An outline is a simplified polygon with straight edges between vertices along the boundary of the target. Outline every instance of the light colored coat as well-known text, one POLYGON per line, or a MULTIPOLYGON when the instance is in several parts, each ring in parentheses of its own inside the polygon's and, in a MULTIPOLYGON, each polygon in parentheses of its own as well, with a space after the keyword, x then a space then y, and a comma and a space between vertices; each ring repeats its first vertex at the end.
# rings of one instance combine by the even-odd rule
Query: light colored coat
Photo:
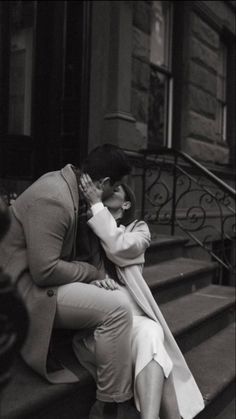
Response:
POLYGON ((94 232, 100 239, 103 247, 109 259, 116 265, 117 273, 119 277, 127 287, 137 303, 141 307, 148 317, 160 323, 163 329, 165 338, 165 347, 173 363, 173 378, 176 395, 180 413, 184 419, 193 419, 204 407, 204 401, 197 385, 176 342, 158 306, 155 301, 149 288, 142 275, 142 269, 144 261, 144 253, 150 242, 150 233, 147 224, 142 221, 135 221, 126 227, 122 226, 118 227, 114 219, 106 208, 104 208, 90 219, 88 223, 94 232))
POLYGON ((0 266, 11 276, 12 280, 16 284, 28 310, 30 321, 29 331, 22 352, 22 356, 31 367, 50 381, 55 383, 60 382, 72 382, 79 380, 71 371, 65 369, 49 374, 46 369, 46 363, 56 309, 57 293, 58 286, 77 281, 89 282, 97 278, 97 269, 86 263, 75 261, 75 242, 77 223, 79 196, 76 178, 70 165, 66 165, 61 171, 49 172, 33 184, 16 200, 10 209, 11 217, 11 227, 5 238, 0 245, 0 266))

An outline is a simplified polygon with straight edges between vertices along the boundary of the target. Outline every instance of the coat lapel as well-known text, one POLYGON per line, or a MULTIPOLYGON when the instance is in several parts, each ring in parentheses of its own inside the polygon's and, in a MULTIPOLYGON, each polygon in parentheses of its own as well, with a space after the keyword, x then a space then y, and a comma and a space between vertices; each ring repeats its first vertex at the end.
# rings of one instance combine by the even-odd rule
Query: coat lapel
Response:
POLYGON ((67 164, 64 168, 61 169, 60 173, 63 178, 67 184, 68 187, 70 192, 71 197, 73 202, 75 219, 74 239, 73 242, 74 242, 73 247, 73 253, 72 257, 75 258, 76 254, 76 239, 78 223, 78 218, 79 198, 78 185, 76 176, 74 172, 71 164, 67 164))
POLYGON ((63 177, 67 184, 70 191, 74 206, 74 207, 76 210, 77 213, 78 211, 79 197, 77 181, 75 174, 72 168, 73 167, 71 164, 67 164, 64 168, 62 168, 60 172, 62 177, 63 177))

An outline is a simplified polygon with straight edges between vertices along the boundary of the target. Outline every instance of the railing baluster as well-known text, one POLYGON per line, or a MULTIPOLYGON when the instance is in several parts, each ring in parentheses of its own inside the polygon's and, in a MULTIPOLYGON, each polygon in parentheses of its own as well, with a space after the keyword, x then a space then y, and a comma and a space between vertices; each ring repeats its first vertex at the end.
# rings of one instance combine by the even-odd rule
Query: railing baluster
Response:
POLYGON ((142 179, 142 195, 141 212, 141 218, 144 219, 145 215, 145 207, 146 189, 146 155, 144 155, 143 158, 143 162, 142 179))
POLYGON ((236 216, 235 205, 236 191, 191 157, 186 154, 174 149, 161 148, 156 150, 148 150, 142 151, 143 155, 142 187, 143 191, 142 202, 142 217, 144 217, 151 223, 156 223, 166 225, 170 224, 171 235, 176 234, 176 227, 209 253, 213 259, 217 261, 224 268, 235 274, 235 263, 229 260, 225 250, 225 240, 233 244, 235 238, 235 224, 236 216), (220 252, 210 249, 209 244, 219 240, 221 241, 220 252), (149 183, 147 175, 150 167, 155 174, 155 165, 157 175, 155 182, 152 175, 149 183), (166 157, 173 156, 174 158, 171 163, 166 157), (174 177, 169 181, 168 177, 170 173, 174 177), (147 201, 151 207, 146 208, 147 201), (173 167, 169 171, 171 164, 173 167), (209 218, 213 220, 211 224, 209 218))
POLYGON ((175 233, 175 228, 176 210, 176 199, 177 181, 177 169, 178 157, 176 154, 174 157, 174 161, 173 180, 173 187, 172 204, 171 223, 171 235, 174 235, 175 233))

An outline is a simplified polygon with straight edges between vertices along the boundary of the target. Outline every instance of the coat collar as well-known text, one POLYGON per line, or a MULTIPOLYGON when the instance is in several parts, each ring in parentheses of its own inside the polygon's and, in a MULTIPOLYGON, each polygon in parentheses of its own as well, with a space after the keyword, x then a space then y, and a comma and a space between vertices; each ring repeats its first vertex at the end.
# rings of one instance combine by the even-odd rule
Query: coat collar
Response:
POLYGON ((62 168, 60 172, 62 177, 63 177, 67 184, 70 191, 74 206, 75 210, 78 211, 79 197, 77 181, 75 174, 73 170, 73 166, 71 164, 67 164, 66 166, 62 168))

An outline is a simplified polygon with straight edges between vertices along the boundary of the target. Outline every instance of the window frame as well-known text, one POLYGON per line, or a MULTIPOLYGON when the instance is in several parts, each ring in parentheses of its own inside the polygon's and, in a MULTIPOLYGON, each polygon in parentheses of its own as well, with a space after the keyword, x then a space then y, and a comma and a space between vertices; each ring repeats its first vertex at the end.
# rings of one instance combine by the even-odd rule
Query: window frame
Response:
MULTIPOLYGON (((163 65, 159 65, 155 63, 151 62, 151 49, 150 52, 150 73, 152 69, 153 70, 158 73, 159 73, 165 77, 167 86, 165 91, 164 118, 164 123, 163 142, 162 146, 170 148, 172 147, 173 119, 173 104, 174 100, 173 96, 174 92, 174 79, 172 66, 173 60, 173 48, 174 16, 174 1, 169 1, 168 26, 168 35, 167 42, 165 46, 166 50, 163 56, 167 56, 167 60, 163 65)), ((148 148, 155 148, 156 145, 151 141, 148 134, 148 148)), ((150 49, 151 47, 151 38, 150 40, 150 49)), ((147 125, 149 126, 149 121, 147 125)), ((148 131, 149 133, 149 127, 148 131)))

